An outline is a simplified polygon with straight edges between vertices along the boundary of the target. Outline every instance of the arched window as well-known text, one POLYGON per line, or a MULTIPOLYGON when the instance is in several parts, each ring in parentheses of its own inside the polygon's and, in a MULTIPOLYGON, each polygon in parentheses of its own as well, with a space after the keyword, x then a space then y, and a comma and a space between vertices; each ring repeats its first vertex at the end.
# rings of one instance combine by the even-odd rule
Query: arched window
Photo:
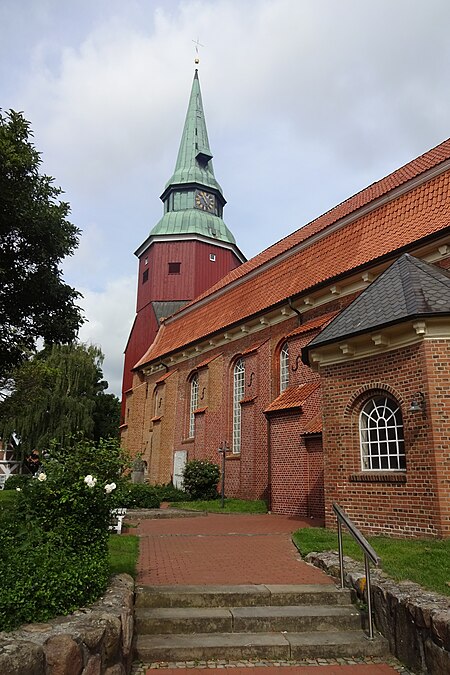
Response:
POLYGON ((194 412, 198 407, 198 394, 199 386, 198 375, 196 374, 191 378, 190 389, 190 395, 189 418, 189 436, 190 438, 194 437, 195 429, 195 417, 194 412))
POLYGON ((280 353, 279 367, 280 377, 280 393, 283 393, 289 384, 289 346, 287 342, 285 342, 282 347, 280 353))
POLYGON ((239 454, 241 450, 241 407, 240 402, 244 397, 245 375, 245 368, 243 359, 239 359, 235 364, 233 372, 233 423, 232 446, 232 452, 235 454, 239 454))
POLYGON ((386 395, 379 395, 367 401, 360 414, 360 437, 362 470, 406 470, 403 433, 403 425, 401 411, 396 401, 386 395))

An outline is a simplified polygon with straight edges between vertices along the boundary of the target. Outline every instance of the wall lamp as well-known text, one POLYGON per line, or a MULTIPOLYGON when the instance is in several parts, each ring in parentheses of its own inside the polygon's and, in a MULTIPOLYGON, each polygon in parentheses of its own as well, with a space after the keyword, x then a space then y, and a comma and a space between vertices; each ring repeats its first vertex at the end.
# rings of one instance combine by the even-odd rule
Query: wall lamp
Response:
POLYGON ((425 396, 423 392, 416 392, 413 396, 409 410, 409 412, 415 413, 416 412, 425 412, 425 396))

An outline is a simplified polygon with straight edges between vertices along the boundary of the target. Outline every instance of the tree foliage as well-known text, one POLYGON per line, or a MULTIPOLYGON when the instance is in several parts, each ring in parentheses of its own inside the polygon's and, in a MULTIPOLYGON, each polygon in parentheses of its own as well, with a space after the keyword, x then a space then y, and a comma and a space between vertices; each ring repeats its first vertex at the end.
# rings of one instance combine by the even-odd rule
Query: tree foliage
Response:
POLYGON ((0 437, 7 438, 13 433, 19 438, 22 452, 26 455, 35 449, 45 451, 53 440, 66 447, 72 445, 76 436, 97 440, 101 437, 118 437, 120 403, 116 396, 103 393, 108 384, 101 378, 103 355, 99 348, 91 345, 71 344, 48 347, 15 369, 10 383, 11 392, 0 404, 0 437))
POLYGON ((27 354, 35 351, 36 339, 43 338, 46 344, 67 343, 73 340, 83 320, 79 308, 75 303, 80 294, 64 282, 59 267, 61 260, 72 253, 78 244, 79 230, 67 220, 70 205, 59 200, 62 190, 53 185, 53 178, 40 174, 41 157, 31 141, 32 132, 30 126, 21 113, 10 111, 4 114, 0 111, 0 357, 0 377, 4 376, 10 368, 21 362, 27 354))

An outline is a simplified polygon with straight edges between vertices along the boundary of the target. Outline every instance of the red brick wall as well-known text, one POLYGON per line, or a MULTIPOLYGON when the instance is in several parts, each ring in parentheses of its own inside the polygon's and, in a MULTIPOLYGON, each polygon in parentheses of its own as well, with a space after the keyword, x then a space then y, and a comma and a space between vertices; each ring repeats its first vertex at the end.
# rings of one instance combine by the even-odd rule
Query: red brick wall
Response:
MULTIPOLYGON (((244 401, 241 405, 242 421, 241 454, 226 458, 226 496, 256 499, 269 499, 269 424, 264 411, 279 393, 278 361, 280 345, 288 334, 298 326, 297 318, 293 317, 281 323, 220 347, 205 354, 190 358, 179 364, 173 374, 157 386, 159 400, 155 422, 155 383, 164 373, 160 372, 145 379, 135 376, 135 390, 128 398, 132 424, 123 434, 124 444, 132 453, 143 452, 149 467, 150 482, 161 483, 171 479, 174 451, 184 449, 188 451, 188 459, 208 459, 220 464, 219 447, 225 440, 231 448, 233 367, 236 359, 242 354, 245 362, 245 385, 244 401), (189 422, 190 379, 195 372, 199 377, 199 396, 198 407, 203 410, 195 415, 195 434, 193 439, 188 438, 189 422), (215 357, 205 366, 198 367, 206 358, 215 357)), ((300 434, 299 417, 303 424, 319 411, 319 399, 308 401, 307 411, 300 415, 286 416, 279 430, 276 422, 272 434, 272 448, 280 454, 280 467, 287 466, 289 478, 278 472, 272 487, 273 511, 323 517, 323 490, 321 474, 321 452, 310 452, 300 434), (307 485, 312 484, 314 494, 309 494, 307 485), (291 441, 295 446, 295 452, 290 449, 291 441)), ((290 386, 318 380, 319 376, 300 361, 300 350, 318 330, 290 338, 290 386)), ((317 440, 309 442, 317 450, 317 440)))
POLYGON ((324 422, 323 439, 325 470, 326 519, 328 527, 336 526, 331 505, 335 500, 364 532, 408 536, 448 536, 448 467, 450 432, 450 400, 448 394, 448 381, 449 347, 447 342, 424 342, 378 355, 321 368, 324 422), (402 410, 404 429, 406 461, 406 472, 379 472, 378 476, 361 470, 359 434, 359 412, 371 394, 386 391, 396 398, 402 410), (410 402, 417 391, 424 391, 427 403, 426 414, 409 412, 410 402), (378 482, 362 482, 369 475, 378 482), (437 475, 444 472, 445 461, 447 465, 446 477, 437 475), (447 524, 443 519, 446 510, 447 524))
POLYGON ((450 342, 446 340, 424 341, 423 348, 428 379, 428 392, 427 413, 432 431, 430 435, 434 454, 434 470, 438 503, 436 517, 440 522, 441 536, 450 538, 450 393, 449 389, 450 373, 450 342))
POLYGON ((300 439, 300 413, 291 413, 289 414, 280 414, 271 418, 270 422, 271 486, 271 510, 275 513, 283 513, 291 515, 308 516, 307 462, 307 455, 305 446, 300 439))
POLYGON ((322 440, 321 436, 315 436, 313 437, 305 437, 305 444, 307 452, 309 488, 308 491, 308 516, 319 519, 324 519, 325 500, 324 491, 324 464, 323 457, 322 440))
POLYGON ((269 424, 270 444, 271 510, 275 513, 279 513, 324 519, 324 486, 322 445, 321 436, 308 437, 302 434, 306 421, 317 413, 321 395, 317 393, 308 400, 308 409, 304 412, 282 411, 271 414, 269 424))

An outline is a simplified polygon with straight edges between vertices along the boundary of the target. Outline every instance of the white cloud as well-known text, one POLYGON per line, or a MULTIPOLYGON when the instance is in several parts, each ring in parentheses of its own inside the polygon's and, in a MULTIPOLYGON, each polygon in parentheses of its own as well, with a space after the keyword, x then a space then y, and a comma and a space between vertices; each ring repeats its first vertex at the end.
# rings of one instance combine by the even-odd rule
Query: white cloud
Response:
POLYGON ((63 265, 64 274, 68 283, 78 285, 73 279, 79 280, 84 279, 83 285, 89 284, 94 287, 102 286, 107 264, 105 256, 101 254, 106 248, 107 241, 105 232, 97 223, 84 225, 82 233, 79 241, 79 245, 73 256, 66 258, 63 265))
POLYGON ((193 71, 193 39, 200 39, 200 76, 216 174, 229 202, 224 217, 244 252, 251 255, 448 136, 450 48, 448 37, 450 6, 447 0, 395 0, 132 0, 80 0, 76 3, 62 3, 58 0, 4 0, 0 5, 0 97, 3 106, 23 109, 34 130, 37 148, 43 153, 45 168, 66 191, 73 208, 74 221, 83 231, 80 248, 64 266, 68 281, 82 290, 89 323, 82 330, 82 338, 99 342, 106 354, 105 373, 114 391, 119 391, 124 348, 135 307, 135 260, 132 254, 163 213, 158 198, 174 167, 193 71))
POLYGON ((103 366, 104 377, 109 382, 109 390, 120 397, 121 392, 123 365, 123 354, 134 316, 135 284, 135 276, 130 276, 117 279, 108 283, 104 290, 97 292, 87 289, 80 289, 84 297, 80 303, 88 320, 80 329, 79 338, 82 342, 98 345, 106 356, 103 366))

